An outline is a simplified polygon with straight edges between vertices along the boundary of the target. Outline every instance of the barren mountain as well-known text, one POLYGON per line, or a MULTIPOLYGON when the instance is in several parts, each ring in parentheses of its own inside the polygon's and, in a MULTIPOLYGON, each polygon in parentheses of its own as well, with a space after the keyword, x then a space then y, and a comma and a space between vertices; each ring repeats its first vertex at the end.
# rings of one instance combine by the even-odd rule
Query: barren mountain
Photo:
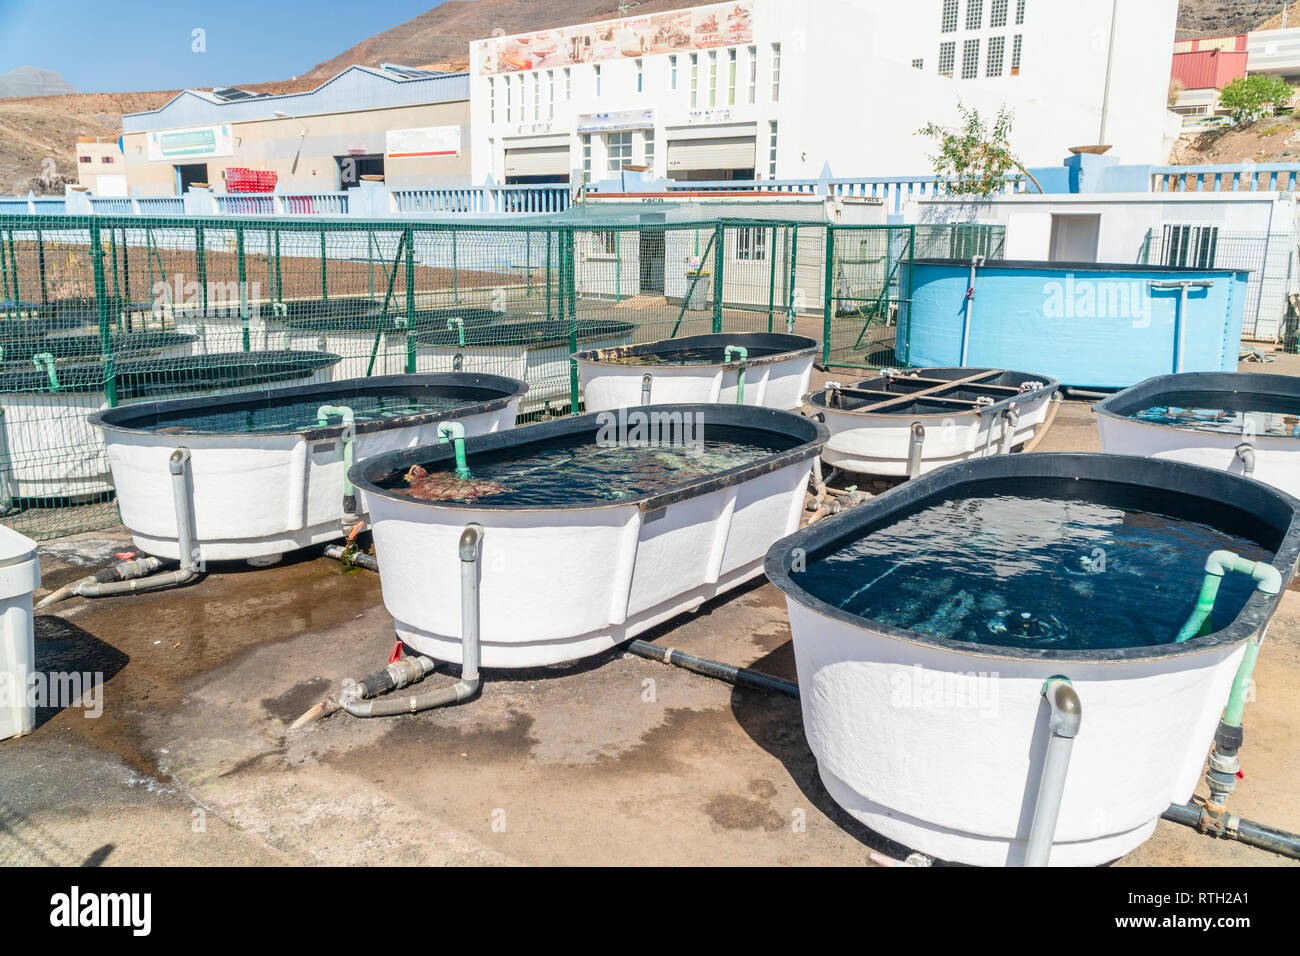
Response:
MULTIPOLYGON (((507 35, 528 31, 619 17, 617 0, 552 0, 542 3, 531 0, 450 0, 408 21, 366 39, 338 55, 315 66, 306 76, 324 80, 352 64, 375 66, 387 62, 461 70, 468 68, 468 42, 498 34, 507 35)), ((629 16, 702 5, 718 0, 644 0, 629 10, 629 16)))
POLYGON ((76 89, 68 83, 56 72, 32 66, 20 66, 0 76, 0 98, 15 97, 30 97, 76 93, 76 89))

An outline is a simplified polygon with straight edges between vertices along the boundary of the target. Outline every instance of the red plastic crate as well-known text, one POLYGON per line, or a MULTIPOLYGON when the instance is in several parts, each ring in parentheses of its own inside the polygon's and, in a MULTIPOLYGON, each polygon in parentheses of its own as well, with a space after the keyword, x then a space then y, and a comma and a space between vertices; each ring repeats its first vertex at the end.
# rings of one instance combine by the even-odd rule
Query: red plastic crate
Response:
POLYGON ((273 192, 277 181, 277 174, 272 171, 232 167, 225 170, 226 187, 229 192, 250 193, 266 193, 273 192))

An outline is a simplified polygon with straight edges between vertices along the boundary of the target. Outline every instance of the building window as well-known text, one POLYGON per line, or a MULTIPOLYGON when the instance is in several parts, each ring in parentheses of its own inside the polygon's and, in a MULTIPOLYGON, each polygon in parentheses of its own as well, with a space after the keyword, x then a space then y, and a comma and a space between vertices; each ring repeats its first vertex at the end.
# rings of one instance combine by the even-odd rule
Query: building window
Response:
POLYGON ((617 232, 610 230, 599 231, 598 235, 601 245, 601 250, 604 255, 613 256, 617 255, 618 249, 618 236, 617 232))
POLYGON ((941 29, 942 33, 956 32, 958 24, 958 14, 959 0, 944 0, 942 12, 941 29))
POLYGON ((602 79, 602 70, 600 64, 593 65, 594 77, 594 95, 598 97, 601 95, 602 79))
POLYGON ((938 63, 938 71, 940 75, 951 78, 953 75, 956 51, 956 43, 952 41, 940 44, 938 63))
POLYGON ((971 79, 978 76, 980 40, 976 38, 966 40, 963 45, 962 74, 962 79, 971 79))
POLYGON ((1026 0, 1018 0, 1017 4, 1016 21, 1015 19, 1016 25, 1023 25, 1025 17, 1026 0))
POLYGON ((644 163, 648 168, 649 175, 653 176, 654 172, 655 148, 655 135, 653 129, 648 129, 644 131, 643 138, 644 163))
POLYGON ((489 121, 494 124, 496 120, 496 89, 495 76, 489 79, 489 121))
POLYGON ((639 93, 643 92, 644 86, 644 64, 641 58, 635 59, 636 81, 636 92, 639 93))
POLYGON ((677 78, 678 58, 675 54, 669 56, 670 84, 670 90, 677 90, 677 78))
POLYGON ((513 101, 512 86, 508 77, 504 81, 506 98, 505 109, 505 118, 507 123, 512 122, 512 99, 513 101))
POLYGON ((966 30, 979 30, 982 26, 983 0, 967 0, 966 30))
POLYGON ((718 62, 717 51, 710 51, 708 55, 709 57, 709 95, 708 106, 713 107, 717 105, 718 62))
POLYGON ((914 69, 920 70, 924 70, 924 58, 917 58, 912 60, 912 64, 911 64, 914 69))
POLYGON ((775 179, 777 174, 777 149, 778 127, 778 122, 774 120, 769 122, 769 179, 775 179))
POLYGON ((779 102, 780 98, 781 66, 781 47, 779 43, 773 43, 772 49, 771 101, 774 103, 779 102))
POLYGON ((757 69, 757 47, 747 47, 748 72, 747 104, 756 104, 757 69))
POLYGON ((492 138, 488 138, 487 143, 488 175, 494 177, 495 175, 495 140, 492 138))
POLYGON ((1018 76, 1020 73, 1023 35, 1015 35, 1013 42, 1013 47, 1010 72, 1012 76, 1018 76))
POLYGON ((1207 269, 1216 267, 1218 226, 1165 224, 1163 232, 1162 265, 1188 268, 1207 269))
POLYGON ((105 155, 101 157, 101 164, 113 164, 114 160, 113 156, 105 155))
POLYGON ((533 116, 534 122, 540 121, 540 102, 541 98, 540 85, 540 77, 538 73, 532 72, 530 81, 533 104, 533 116))
POLYGON ((548 72, 548 120, 553 120, 555 113, 555 75, 553 69, 548 72))
POLYGON ((737 48, 733 47, 728 50, 728 105, 735 105, 738 62, 738 52, 737 48))
POLYGON ((1006 26, 1008 16, 1009 0, 992 0, 990 24, 990 28, 1000 28, 1006 26))
POLYGON ((78 157, 78 162, 82 164, 88 164, 92 163, 92 157, 87 155, 83 155, 78 157))
POLYGON ((699 69, 698 54, 692 53, 690 56, 690 104, 691 108, 696 108, 698 101, 698 75, 699 69))
POLYGON ((741 227, 737 232, 736 259, 744 261, 767 261, 767 230, 763 227, 741 227))
POLYGON ((570 68, 566 67, 563 71, 564 79, 565 102, 572 101, 572 91, 571 72, 570 68))
POLYGON ((1005 45, 1005 37, 991 37, 989 41, 986 63, 986 77, 1001 77, 1003 73, 1005 45))
POLYGON ((619 131, 605 134, 605 142, 607 161, 607 168, 609 172, 621 172, 623 165, 632 163, 632 131, 619 131))
POLYGON ((584 177, 584 181, 589 181, 592 169, 592 139, 591 134, 580 134, 580 140, 582 155, 582 166, 584 177))

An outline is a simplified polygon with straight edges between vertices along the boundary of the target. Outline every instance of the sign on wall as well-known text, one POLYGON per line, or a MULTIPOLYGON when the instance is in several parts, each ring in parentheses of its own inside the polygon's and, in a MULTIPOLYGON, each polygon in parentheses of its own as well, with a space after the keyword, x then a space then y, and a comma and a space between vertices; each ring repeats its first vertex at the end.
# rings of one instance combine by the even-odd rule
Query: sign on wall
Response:
POLYGON ((454 125, 406 129, 386 130, 386 154, 388 158, 413 158, 447 156, 459 156, 461 151, 461 127, 454 125))
POLYGON ((581 114, 576 117, 576 128, 578 132, 642 129, 654 128, 654 109, 648 109, 581 114))
POLYGON ((160 131, 149 131, 146 137, 148 161, 169 161, 228 156, 233 156, 233 140, 230 124, 217 125, 160 131))
POLYGON ((607 60, 753 43, 753 19, 752 2, 735 2, 549 30, 485 40, 476 45, 474 56, 478 73, 484 75, 551 68, 607 60))

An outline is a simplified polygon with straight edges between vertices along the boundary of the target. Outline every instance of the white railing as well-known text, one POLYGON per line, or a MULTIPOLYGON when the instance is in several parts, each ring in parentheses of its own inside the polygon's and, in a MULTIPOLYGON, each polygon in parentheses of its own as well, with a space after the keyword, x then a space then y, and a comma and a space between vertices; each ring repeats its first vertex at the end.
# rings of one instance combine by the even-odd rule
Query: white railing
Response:
POLYGON ((1165 166, 1151 167, 1151 191, 1159 193, 1168 192, 1296 192, 1300 174, 1300 164, 1262 164, 1245 163, 1224 165, 1165 166))

